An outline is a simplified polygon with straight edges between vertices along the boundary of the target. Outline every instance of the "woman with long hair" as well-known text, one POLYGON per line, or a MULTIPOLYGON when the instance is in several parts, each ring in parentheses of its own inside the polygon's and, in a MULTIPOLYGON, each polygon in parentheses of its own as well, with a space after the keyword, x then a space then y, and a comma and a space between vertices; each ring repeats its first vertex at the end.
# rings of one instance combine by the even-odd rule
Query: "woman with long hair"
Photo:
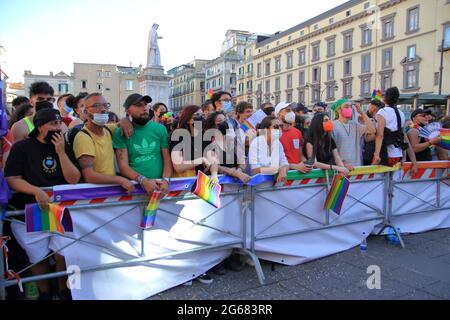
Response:
POLYGON ((219 112, 213 112, 208 115, 205 121, 204 131, 205 130, 206 131, 210 129, 217 129, 219 125, 220 124, 225 121, 226 121, 226 117, 224 113, 221 111, 217 111, 219 112))
POLYGON ((152 107, 153 113, 154 111, 153 121, 159 123, 161 123, 162 119, 162 117, 168 110, 167 106, 163 103, 161 102, 157 102, 159 103, 155 103, 152 107))
POLYGON ((343 173, 346 175, 350 172, 344 165, 339 154, 335 143, 331 136, 331 133, 333 129, 333 124, 328 115, 321 113, 316 113, 312 120, 307 136, 305 140, 304 152, 307 156, 308 160, 307 162, 314 165, 314 167, 326 170, 334 170, 343 173))
MULTIPOLYGON (((203 118, 201 107, 194 105, 189 105, 184 107, 180 114, 175 128, 170 137, 170 148, 172 161, 174 169, 174 177, 185 177, 196 176, 198 171, 209 171, 211 164, 203 155, 203 146, 204 148, 201 126, 194 125, 195 122, 200 123, 203 118)), ((215 171, 217 176, 217 168, 216 166, 215 171)))
POLYGON ((83 125, 86 119, 85 120, 84 111, 84 98, 89 94, 86 92, 81 92, 75 97, 71 97, 67 98, 66 103, 69 107, 71 107, 73 111, 73 116, 78 119, 76 119, 71 122, 69 126, 69 129, 74 127, 78 125, 83 125))
POLYGON ((274 174, 278 173, 277 182, 281 182, 285 181, 289 167, 289 164, 286 158, 282 144, 279 140, 282 133, 282 123, 274 116, 266 116, 257 129, 259 129, 259 136, 253 139, 250 144, 249 153, 249 161, 251 169, 253 175, 261 173, 266 174, 274 174))
POLYGON ((33 107, 28 103, 24 103, 15 109, 15 110, 11 116, 11 117, 8 124, 8 128, 11 129, 12 125, 17 122, 26 117, 34 115, 33 114, 33 107))

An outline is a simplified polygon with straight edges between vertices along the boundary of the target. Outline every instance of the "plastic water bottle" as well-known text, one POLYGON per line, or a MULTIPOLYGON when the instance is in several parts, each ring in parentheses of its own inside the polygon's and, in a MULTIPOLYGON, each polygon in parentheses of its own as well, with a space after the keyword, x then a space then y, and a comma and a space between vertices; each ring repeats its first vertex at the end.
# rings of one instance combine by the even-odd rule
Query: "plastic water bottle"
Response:
POLYGON ((363 232, 363 239, 360 245, 360 250, 362 253, 366 253, 367 249, 367 243, 366 234, 367 233, 363 232))
MULTIPOLYGON (((397 234, 394 233, 393 244, 396 245, 401 245, 399 237, 398 238, 397 234)), ((397 228, 397 232, 400 236, 401 233, 400 228, 397 228)))
POLYGON ((387 236, 386 238, 389 244, 394 244, 395 233, 393 228, 391 227, 389 227, 387 236))

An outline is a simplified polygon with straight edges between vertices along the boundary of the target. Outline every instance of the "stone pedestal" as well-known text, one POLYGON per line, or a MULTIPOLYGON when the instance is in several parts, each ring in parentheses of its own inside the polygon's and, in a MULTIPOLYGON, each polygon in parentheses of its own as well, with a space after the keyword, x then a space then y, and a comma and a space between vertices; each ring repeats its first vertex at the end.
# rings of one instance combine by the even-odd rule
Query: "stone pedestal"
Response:
POLYGON ((140 94, 144 95, 148 95, 153 98, 152 104, 159 102, 169 105, 169 83, 170 77, 164 74, 164 69, 160 66, 152 66, 144 69, 142 74, 138 78, 140 89, 140 94))

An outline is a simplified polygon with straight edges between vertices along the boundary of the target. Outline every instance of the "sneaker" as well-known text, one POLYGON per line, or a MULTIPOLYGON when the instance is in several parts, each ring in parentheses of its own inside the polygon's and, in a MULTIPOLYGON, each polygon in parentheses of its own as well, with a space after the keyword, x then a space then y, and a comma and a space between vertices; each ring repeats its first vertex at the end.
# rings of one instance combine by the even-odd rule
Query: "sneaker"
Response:
POLYGON ((192 286, 193 282, 194 281, 190 280, 184 283, 183 282, 183 286, 192 286))
POLYGON ((38 300, 40 297, 39 290, 37 285, 36 282, 28 282, 24 284, 25 288, 25 296, 26 300, 38 300))
POLYGON ((210 276, 205 273, 206 274, 204 274, 200 276, 195 279, 196 280, 204 284, 210 284, 214 281, 213 280, 210 276))

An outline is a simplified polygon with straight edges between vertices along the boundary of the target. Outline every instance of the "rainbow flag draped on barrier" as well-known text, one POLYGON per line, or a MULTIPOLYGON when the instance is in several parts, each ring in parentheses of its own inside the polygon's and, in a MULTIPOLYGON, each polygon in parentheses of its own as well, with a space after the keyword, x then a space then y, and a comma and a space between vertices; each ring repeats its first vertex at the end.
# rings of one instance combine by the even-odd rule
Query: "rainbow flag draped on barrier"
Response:
POLYGON ((26 228, 27 232, 52 231, 62 233, 69 232, 73 232, 73 226, 72 221, 69 210, 66 208, 56 204, 49 204, 48 209, 46 210, 41 210, 38 204, 27 204, 25 208, 25 214, 26 228))
POLYGON ((333 181, 325 202, 324 208, 334 211, 338 216, 341 212, 342 206, 348 191, 350 184, 350 182, 348 178, 341 174, 334 176, 333 181))
POLYGON ((143 219, 140 226, 141 228, 146 229, 153 227, 155 223, 157 209, 158 209, 160 202, 162 198, 162 193, 158 191, 154 191, 156 192, 153 192, 148 204, 144 212, 143 219))
POLYGON ((438 146, 447 150, 450 150, 450 129, 440 129, 440 133, 441 141, 438 146))
POLYGON ((192 186, 191 192, 200 198, 204 200, 218 209, 220 206, 220 199, 221 185, 219 184, 213 187, 211 183, 211 178, 204 174, 203 172, 199 171, 198 173, 196 182, 192 186))

